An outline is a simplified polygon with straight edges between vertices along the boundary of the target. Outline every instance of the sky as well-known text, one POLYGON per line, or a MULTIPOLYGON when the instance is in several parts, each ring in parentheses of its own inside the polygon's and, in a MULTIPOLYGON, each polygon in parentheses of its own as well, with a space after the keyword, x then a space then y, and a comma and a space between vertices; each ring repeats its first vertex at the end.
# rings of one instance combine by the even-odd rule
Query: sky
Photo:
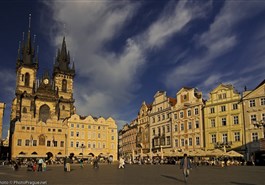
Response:
POLYGON ((84 115, 102 116, 106 118, 111 117, 115 119, 120 130, 125 123, 130 123, 137 115, 143 101, 147 103, 152 103, 155 93, 160 90, 166 91, 168 97, 176 97, 176 93, 184 86, 197 88, 203 92, 203 96, 206 100, 210 92, 221 83, 230 83, 241 93, 245 86, 249 89, 253 89, 264 80, 265 74, 265 1, 257 0, 248 1, 244 0, 213 1, 185 0, 69 0, 48 1, 44 0, 2 0, 0 4, 0 21, 1 27, 0 41, 1 45, 0 54, 1 58, 0 65, 0 102, 7 103, 4 117, 3 136, 7 135, 9 124, 11 104, 15 96, 16 76, 15 68, 18 48, 23 32, 27 33, 29 26, 29 14, 31 14, 30 28, 32 35, 36 35, 35 46, 39 46, 39 78, 46 70, 51 73, 57 50, 61 45, 64 35, 66 39, 66 44, 71 56, 71 62, 75 62, 76 74, 74 82, 74 95, 77 114, 84 115))

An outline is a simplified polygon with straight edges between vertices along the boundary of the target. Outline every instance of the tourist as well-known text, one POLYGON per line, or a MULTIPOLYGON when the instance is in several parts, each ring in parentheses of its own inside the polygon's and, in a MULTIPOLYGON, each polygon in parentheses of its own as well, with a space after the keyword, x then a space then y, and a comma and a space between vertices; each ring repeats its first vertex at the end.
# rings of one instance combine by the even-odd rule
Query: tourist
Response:
POLYGON ((186 153, 185 153, 183 158, 181 159, 180 164, 180 169, 184 170, 183 171, 184 178, 185 182, 187 182, 190 171, 188 170, 191 169, 191 162, 189 158, 188 158, 186 153))
POLYGON ((72 163, 72 159, 69 157, 67 157, 66 160, 66 171, 69 172, 71 171, 71 168, 70 163, 72 163))
POLYGON ((42 171, 46 171, 47 166, 45 160, 42 164, 42 171))
POLYGON ((84 167, 83 163, 83 159, 81 159, 79 160, 80 166, 80 168, 83 168, 84 167))
POLYGON ((124 157, 120 157, 119 162, 119 168, 124 168, 125 162, 123 158, 124 157))
POLYGON ((38 171, 42 171, 42 166, 43 162, 44 162, 42 158, 41 157, 38 161, 38 171))

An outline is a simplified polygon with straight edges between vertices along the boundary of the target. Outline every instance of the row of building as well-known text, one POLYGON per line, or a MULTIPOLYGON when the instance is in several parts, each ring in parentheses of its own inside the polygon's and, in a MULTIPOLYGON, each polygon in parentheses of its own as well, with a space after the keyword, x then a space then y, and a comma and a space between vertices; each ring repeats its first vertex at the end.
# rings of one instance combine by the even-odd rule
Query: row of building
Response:
MULTIPOLYGON (((10 120, 9 142, 8 140, 9 149, 6 157, 14 159, 21 158, 41 157, 50 158, 63 157, 71 155, 86 158, 92 156, 112 157, 114 161, 117 160, 118 142, 117 125, 114 119, 110 117, 106 119, 102 117, 82 116, 76 114, 76 108, 74 104, 73 92, 74 90, 73 86, 75 74, 75 68, 73 63, 70 68, 70 54, 66 47, 65 37, 59 50, 53 67, 52 75, 47 72, 37 77, 39 66, 38 55, 32 42, 30 30, 29 29, 27 39, 23 40, 18 52, 16 64, 16 80, 15 97, 12 102, 10 120)), ((4 104, 0 104, 0 111, 4 109, 4 104)), ((2 134, 2 122, 0 128, 2 134)))
POLYGON ((184 87, 177 92, 174 98, 167 96, 165 91, 158 91, 154 96, 153 102, 149 104, 143 102, 136 118, 129 124, 124 125, 119 132, 119 155, 150 155, 159 154, 162 150, 164 154, 169 154, 173 152, 180 151, 186 152, 200 150, 198 149, 209 150, 220 148, 227 150, 234 150, 243 154, 248 159, 255 152, 261 150, 265 150, 264 130, 265 122, 265 80, 254 89, 250 91, 246 90, 241 94, 230 84, 220 84, 209 93, 209 100, 204 100, 201 92, 194 88, 184 87))

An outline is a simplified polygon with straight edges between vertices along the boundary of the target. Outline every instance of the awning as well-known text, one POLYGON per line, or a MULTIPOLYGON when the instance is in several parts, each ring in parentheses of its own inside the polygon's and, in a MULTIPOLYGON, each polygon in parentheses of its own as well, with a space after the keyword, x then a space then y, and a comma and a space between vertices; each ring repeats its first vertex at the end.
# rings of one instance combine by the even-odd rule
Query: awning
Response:
POLYGON ((18 155, 15 157, 20 158, 47 158, 47 155, 18 155))

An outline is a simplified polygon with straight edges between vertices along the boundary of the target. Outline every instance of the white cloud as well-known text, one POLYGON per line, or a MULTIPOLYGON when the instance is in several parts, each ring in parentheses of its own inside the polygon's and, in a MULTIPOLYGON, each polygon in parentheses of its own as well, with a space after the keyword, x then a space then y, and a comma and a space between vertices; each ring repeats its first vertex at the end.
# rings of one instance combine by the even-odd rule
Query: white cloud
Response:
MULTIPOLYGON (((195 79, 202 79, 202 77, 210 73, 209 69, 211 68, 214 61, 219 57, 223 55, 232 50, 234 46, 238 45, 237 35, 234 30, 237 25, 243 20, 251 17, 262 11, 264 8, 261 6, 260 8, 260 3, 252 3, 237 1, 226 1, 220 12, 215 18, 213 23, 210 26, 208 30, 199 36, 196 37, 195 42, 198 48, 200 49, 204 48, 204 52, 199 55, 194 55, 186 58, 185 63, 177 67, 170 72, 166 77, 166 85, 169 87, 173 85, 176 79, 180 80, 186 83, 189 83, 195 79)), ((210 77, 213 78, 220 78, 215 76, 210 77)), ((209 83, 211 79, 207 82, 209 83)))

